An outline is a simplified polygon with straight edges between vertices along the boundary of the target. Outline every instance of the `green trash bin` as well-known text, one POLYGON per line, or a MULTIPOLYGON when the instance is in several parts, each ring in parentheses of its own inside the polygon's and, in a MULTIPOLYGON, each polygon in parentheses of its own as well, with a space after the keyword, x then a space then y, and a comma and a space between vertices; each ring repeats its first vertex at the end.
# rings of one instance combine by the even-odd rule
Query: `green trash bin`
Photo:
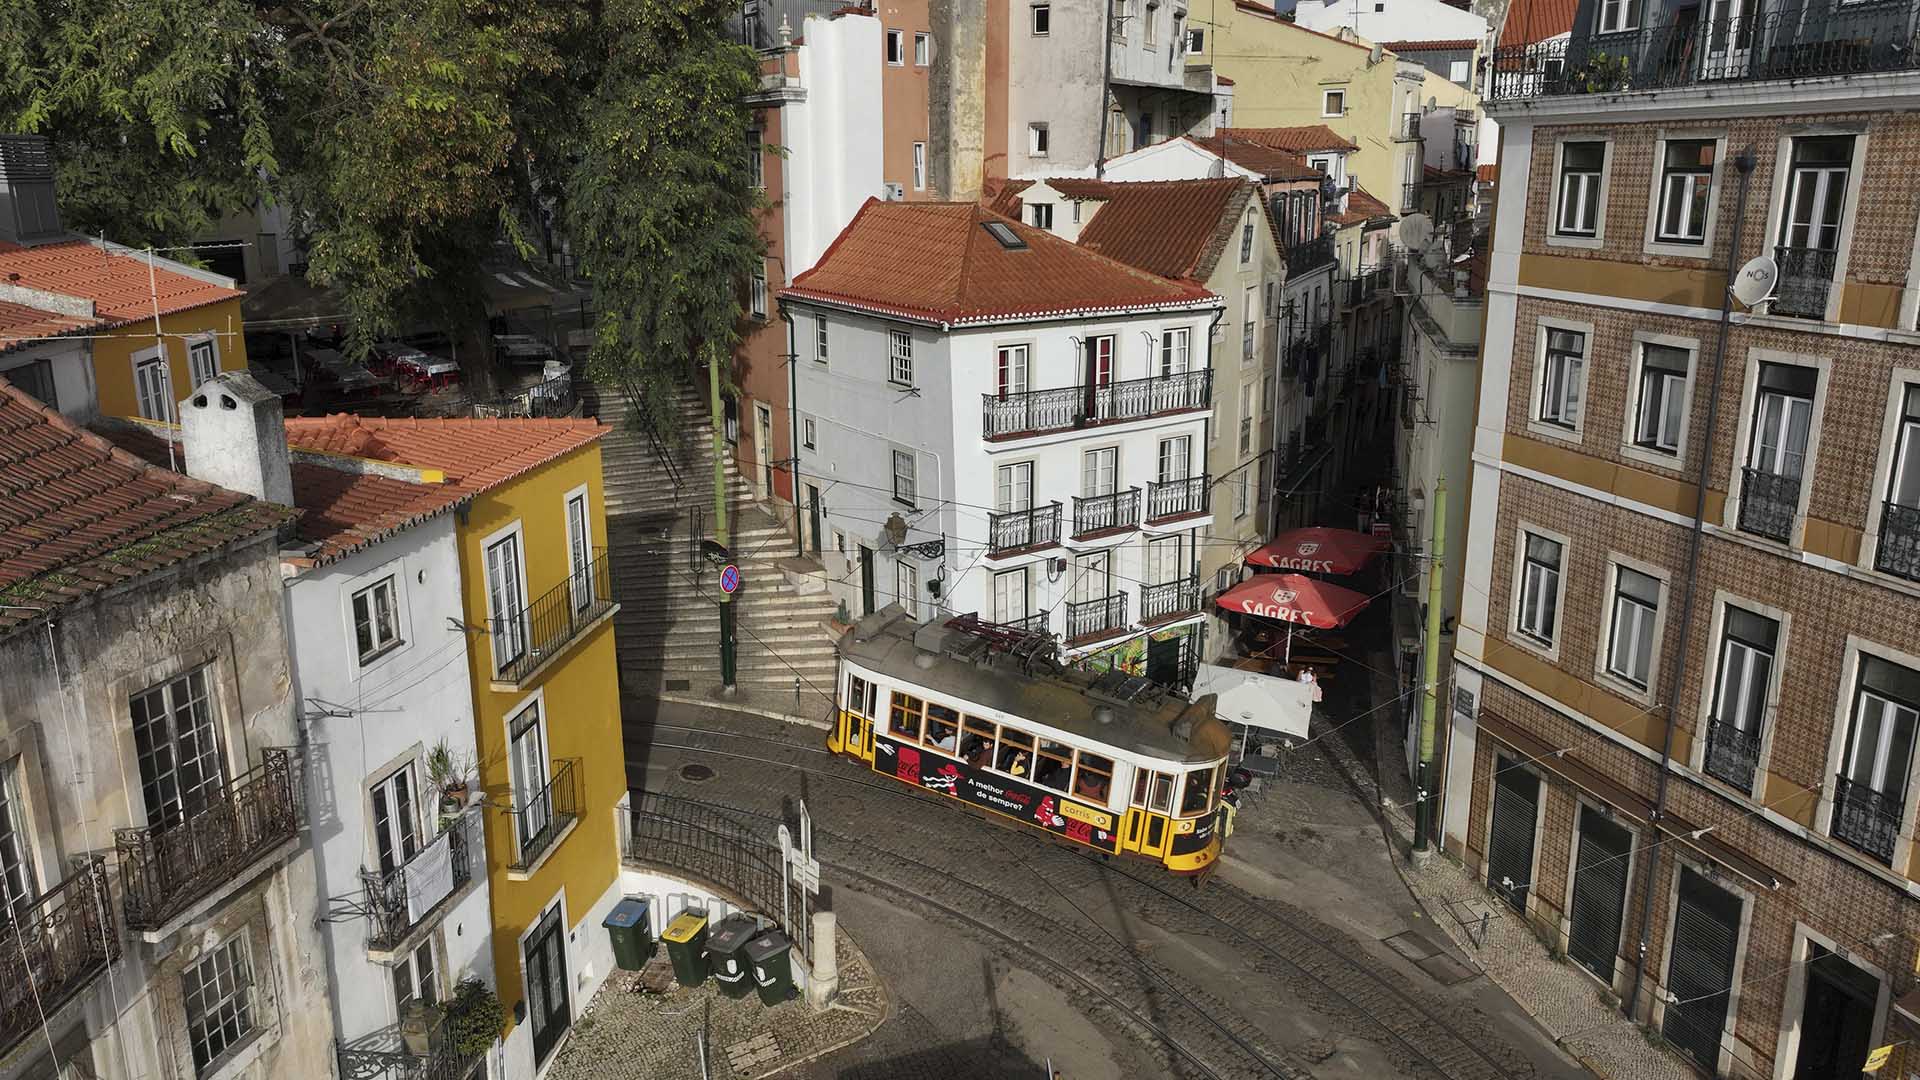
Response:
POLYGON ((695 987, 705 981, 709 973, 706 949, 708 934, 708 915, 703 908, 687 908, 668 925, 662 936, 678 982, 683 987, 695 987))
POLYGON ((651 934, 650 905, 647 899, 629 897, 621 900, 603 921, 603 925, 608 931, 615 962, 620 969, 628 971, 640 971, 653 955, 655 947, 651 934))
POLYGON ((763 1004, 770 1006, 779 1004, 793 997, 796 991, 792 976, 791 957, 792 943, 783 932, 774 929, 752 940, 745 948, 752 976, 763 1004))
POLYGON ((719 984, 722 993, 731 998, 743 998, 753 991, 745 950, 748 942, 760 934, 760 927, 754 919, 742 913, 726 917, 713 927, 707 938, 706 951, 711 972, 719 984))

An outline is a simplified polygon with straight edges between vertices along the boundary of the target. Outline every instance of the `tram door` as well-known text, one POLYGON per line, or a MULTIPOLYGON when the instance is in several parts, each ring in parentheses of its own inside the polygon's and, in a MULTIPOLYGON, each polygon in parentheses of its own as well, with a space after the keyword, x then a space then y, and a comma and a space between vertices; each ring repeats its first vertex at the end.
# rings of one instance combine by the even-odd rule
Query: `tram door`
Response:
POLYGON ((841 711, 844 735, 843 752, 871 762, 873 755, 872 716, 876 713, 878 693, 876 685, 857 675, 848 676, 844 705, 841 711))
POLYGON ((1164 855, 1171 841, 1169 814, 1173 795, 1174 777, 1150 770, 1135 768, 1131 801, 1123 821, 1121 837, 1123 850, 1136 851, 1147 856, 1158 857, 1164 855))

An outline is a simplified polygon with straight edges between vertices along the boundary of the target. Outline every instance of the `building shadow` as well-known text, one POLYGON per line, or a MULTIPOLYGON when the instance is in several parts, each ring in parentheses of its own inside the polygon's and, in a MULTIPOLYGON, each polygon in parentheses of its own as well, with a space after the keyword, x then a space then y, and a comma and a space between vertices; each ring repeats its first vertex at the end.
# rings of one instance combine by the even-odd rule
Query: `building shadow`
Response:
POLYGON ((875 1060, 846 1066, 828 1074, 839 1080, 912 1080, 957 1077, 979 1078, 983 1080, 1049 1080, 1047 1065, 1035 1061, 996 1035, 926 1047, 875 1060))

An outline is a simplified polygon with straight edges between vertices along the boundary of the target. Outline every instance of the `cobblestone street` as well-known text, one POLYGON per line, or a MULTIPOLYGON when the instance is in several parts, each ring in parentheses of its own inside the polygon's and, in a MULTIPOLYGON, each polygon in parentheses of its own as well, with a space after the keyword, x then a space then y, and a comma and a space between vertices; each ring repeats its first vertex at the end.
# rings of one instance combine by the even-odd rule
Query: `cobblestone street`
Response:
POLYGON ((873 1037, 822 1057, 787 1075, 835 1077, 1045 1076, 1047 1063, 1072 1080, 1158 1076, 1495 1078, 1588 1076, 1486 980, 1459 962, 1445 936, 1425 918, 1394 872, 1376 821, 1315 746, 1292 755, 1279 779, 1244 811, 1221 872, 1199 892, 1142 867, 1098 861, 977 818, 944 801, 890 786, 859 767, 821 752, 819 731, 691 706, 630 700, 627 718, 629 785, 729 809, 745 820, 773 821, 797 796, 807 799, 831 905, 892 999, 889 1017, 873 1037), (684 764, 704 764, 714 775, 688 780, 684 764))

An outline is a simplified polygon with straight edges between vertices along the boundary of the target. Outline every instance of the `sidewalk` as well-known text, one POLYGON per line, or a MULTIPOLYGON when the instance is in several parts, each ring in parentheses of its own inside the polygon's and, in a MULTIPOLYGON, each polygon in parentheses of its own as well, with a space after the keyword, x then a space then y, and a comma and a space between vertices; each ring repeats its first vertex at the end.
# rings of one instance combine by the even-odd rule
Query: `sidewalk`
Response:
MULTIPOLYGON (((1391 763, 1380 769, 1360 760, 1347 740, 1336 734, 1321 741, 1331 759, 1361 793, 1370 796, 1388 835, 1396 870, 1434 924, 1446 932, 1458 949, 1538 1023, 1557 1045, 1605 1080, 1697 1080, 1698 1074, 1665 1049, 1650 1042, 1647 1034, 1620 1013, 1612 994, 1566 960, 1554 958, 1526 924, 1452 858, 1439 853, 1424 868, 1413 868, 1406 858, 1413 841, 1413 791, 1404 770, 1394 767, 1403 756, 1396 724, 1373 722, 1374 761, 1391 763), (1491 911, 1483 939, 1475 941, 1454 912, 1491 911)), ((1390 675, 1373 673, 1372 700, 1385 701, 1398 693, 1390 675)), ((1377 652, 1369 659, 1384 671, 1391 671, 1391 659, 1377 652)))

